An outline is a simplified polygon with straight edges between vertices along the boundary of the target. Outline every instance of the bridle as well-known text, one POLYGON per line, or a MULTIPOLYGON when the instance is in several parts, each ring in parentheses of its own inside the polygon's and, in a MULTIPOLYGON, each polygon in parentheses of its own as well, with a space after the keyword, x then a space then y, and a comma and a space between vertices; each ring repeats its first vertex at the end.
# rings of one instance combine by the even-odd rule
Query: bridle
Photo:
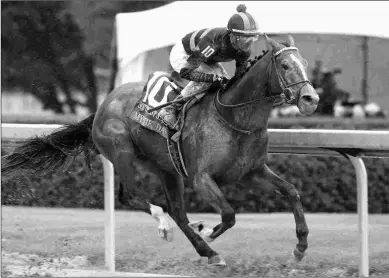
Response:
MULTIPOLYGON (((290 88, 296 85, 304 83, 299 90, 298 95, 300 95, 301 89, 307 84, 312 85, 310 81, 306 79, 292 83, 293 84, 287 84, 286 82, 279 72, 276 65, 276 58, 283 52, 289 50, 294 50, 298 51, 298 48, 294 47, 285 47, 273 54, 272 53, 271 61, 267 73, 267 78, 270 79, 272 75, 271 74, 271 69, 274 65, 276 72, 279 85, 283 92, 276 94, 271 94, 271 81, 268 83, 269 85, 270 96, 266 96, 265 99, 269 101, 273 101, 273 108, 281 105, 285 103, 290 105, 296 99, 293 94, 292 90, 290 88), (280 96, 282 101, 275 103, 275 96, 280 96)), ((259 101, 264 98, 259 98, 245 102, 236 104, 225 104, 221 103, 219 95, 221 91, 224 91, 226 85, 218 89, 215 97, 215 101, 221 106, 227 108, 233 108, 245 106, 252 104, 259 101)), ((234 130, 248 135, 252 133, 250 131, 237 128, 233 125, 223 118, 218 109, 215 102, 215 108, 218 115, 224 124, 234 130)))
MULTIPOLYGON (((281 87, 282 91, 279 95, 281 96, 282 100, 281 104, 277 104, 277 107, 278 106, 284 103, 288 104, 292 104, 292 102, 296 99, 293 94, 292 90, 290 88, 296 85, 304 83, 304 85, 300 87, 298 95, 299 97, 302 88, 307 84, 308 84, 312 85, 310 81, 306 79, 290 84, 287 84, 286 82, 279 72, 276 65, 276 57, 280 55, 283 52, 289 50, 293 50, 297 51, 299 50, 295 47, 285 47, 272 55, 272 62, 276 71, 280 87, 281 87)), ((271 76, 271 74, 268 75, 271 76)))

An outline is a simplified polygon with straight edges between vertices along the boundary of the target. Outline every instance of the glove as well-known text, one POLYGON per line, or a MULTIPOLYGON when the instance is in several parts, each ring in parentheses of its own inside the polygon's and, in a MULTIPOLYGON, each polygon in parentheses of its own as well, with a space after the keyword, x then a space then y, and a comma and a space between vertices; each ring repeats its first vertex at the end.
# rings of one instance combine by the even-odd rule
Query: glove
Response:
POLYGON ((220 85, 224 85, 228 83, 229 81, 229 79, 223 76, 219 76, 215 75, 214 78, 214 82, 218 82, 220 85))

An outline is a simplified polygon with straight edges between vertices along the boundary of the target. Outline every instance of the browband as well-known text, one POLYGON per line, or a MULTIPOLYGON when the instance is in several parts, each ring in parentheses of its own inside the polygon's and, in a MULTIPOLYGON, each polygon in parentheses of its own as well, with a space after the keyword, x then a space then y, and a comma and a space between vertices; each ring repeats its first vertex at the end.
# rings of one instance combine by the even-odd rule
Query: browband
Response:
POLYGON ((273 53, 273 57, 276 57, 283 52, 289 50, 297 50, 298 52, 298 48, 294 47, 286 47, 278 51, 274 54, 273 53))

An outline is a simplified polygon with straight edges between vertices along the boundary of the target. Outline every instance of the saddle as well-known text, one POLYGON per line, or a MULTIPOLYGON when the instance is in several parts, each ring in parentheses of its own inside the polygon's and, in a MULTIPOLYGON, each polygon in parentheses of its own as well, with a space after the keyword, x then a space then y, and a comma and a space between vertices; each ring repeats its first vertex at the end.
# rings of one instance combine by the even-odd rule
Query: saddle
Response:
POLYGON ((149 75, 149 77, 143 89, 142 95, 128 115, 128 117, 148 129, 158 133, 167 140, 167 146, 171 160, 178 174, 182 176, 188 176, 181 151, 181 135, 187 111, 199 100, 194 96, 184 103, 178 110, 178 131, 169 128, 158 115, 159 110, 154 111, 149 113, 148 110, 173 100, 178 96, 181 91, 190 81, 180 77, 179 73, 175 71, 169 74, 160 70, 149 75))

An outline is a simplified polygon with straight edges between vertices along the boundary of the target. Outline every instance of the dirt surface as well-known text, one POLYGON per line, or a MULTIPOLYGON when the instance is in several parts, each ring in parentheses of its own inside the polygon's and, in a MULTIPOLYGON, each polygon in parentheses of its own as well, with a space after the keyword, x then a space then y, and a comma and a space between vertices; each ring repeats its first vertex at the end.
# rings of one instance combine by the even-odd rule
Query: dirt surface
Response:
POLYGON ((51 258, 45 257, 34 254, 21 254, 17 252, 10 253, 3 251, 2 254, 2 276, 11 276, 15 277, 32 276, 54 276, 58 277, 67 276, 67 270, 76 269, 81 269, 87 266, 88 262, 86 256, 76 256, 71 258, 69 257, 51 258))
MULTIPOLYGON (((10 207, 2 206, 2 226, 3 276, 42 276, 69 277, 92 276, 96 277, 127 276, 143 276, 147 273, 167 275, 216 276, 235 277, 249 276, 284 277, 292 276, 347 277, 358 277, 359 249, 358 215, 354 214, 306 214, 308 224, 310 229, 308 254, 299 264, 291 263, 291 252, 296 243, 295 224, 292 214, 237 214, 237 225, 211 244, 212 248, 221 254, 227 262, 227 267, 210 267, 206 258, 200 258, 190 243, 180 230, 176 228, 172 242, 162 241, 158 235, 156 221, 144 213, 121 211, 115 211, 116 275, 104 272, 104 212, 98 210, 10 207)), ((370 215, 369 216, 369 260, 370 276, 389 275, 389 242, 387 234, 389 226, 389 215, 370 215)), ((190 221, 203 220, 213 226, 220 222, 220 216, 213 214, 189 214, 190 221)))
POLYGON ((162 275, 143 273, 131 273, 119 272, 113 273, 103 270, 94 270, 88 268, 88 261, 86 256, 76 256, 72 258, 67 257, 55 258, 50 258, 44 257, 34 254, 21 254, 17 252, 12 253, 2 252, 2 270, 1 277, 21 277, 30 276, 59 277, 117 277, 133 277, 166 276, 162 275))

